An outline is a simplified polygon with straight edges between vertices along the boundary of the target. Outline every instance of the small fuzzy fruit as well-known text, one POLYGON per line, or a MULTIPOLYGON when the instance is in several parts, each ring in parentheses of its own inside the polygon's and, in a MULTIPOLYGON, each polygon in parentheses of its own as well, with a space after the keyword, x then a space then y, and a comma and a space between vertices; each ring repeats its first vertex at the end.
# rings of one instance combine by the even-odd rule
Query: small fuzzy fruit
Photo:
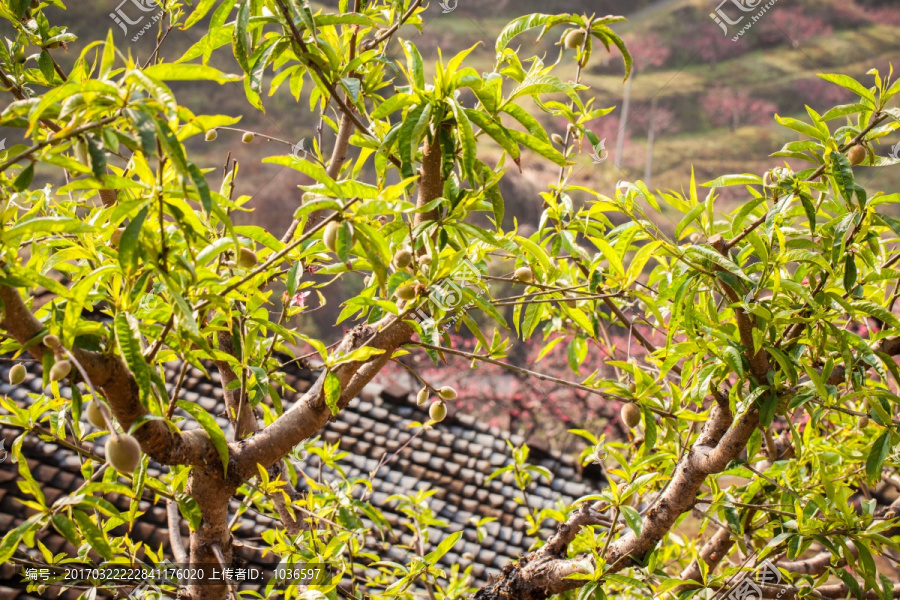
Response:
POLYGON ((584 29, 577 29, 569 32, 565 38, 564 44, 567 49, 576 49, 581 48, 585 41, 586 33, 584 29))
POLYGON ((242 246, 237 263, 240 268, 245 269, 251 269, 258 264, 258 256, 251 250, 242 246))
POLYGON ((636 393, 636 384, 633 382, 628 385, 628 389, 629 391, 632 395, 636 393))
POLYGON ((701 234, 697 233, 693 233, 694 234, 691 234, 689 240, 690 238, 691 243, 695 244, 699 244, 702 240, 702 238, 701 234))
POLYGON ((13 58, 16 63, 21 64, 26 61, 26 57, 25 53, 23 49, 20 49, 14 52, 13 58))
POLYGON ((444 386, 439 389, 438 393, 441 399, 446 400, 455 400, 458 396, 457 391, 453 387, 449 386, 444 386))
POLYGON ((403 248, 396 253, 394 257, 394 262, 396 266, 400 269, 405 269, 411 264, 412 260, 412 254, 409 249, 403 248))
POLYGON ((242 142, 246 144, 250 144, 254 141, 255 137, 254 133, 250 132, 245 132, 242 137, 242 142))
POLYGON ((432 262, 432 256, 429 254, 423 254, 422 256, 418 258, 418 261, 420 265, 427 266, 431 264, 432 262))
POLYGON ((323 235, 323 240, 325 245, 330 251, 335 252, 337 236, 340 226, 339 222, 331 221, 325 227, 323 235))
POLYGON ((206 131, 206 133, 205 138, 207 142, 211 142, 216 140, 218 136, 217 130, 213 129, 206 131))
POLYGON ((552 133, 551 138, 552 142, 558 145, 562 145, 566 144, 564 139, 561 135, 557 133, 552 133))
POLYGON ((427 387, 423 387, 418 393, 416 398, 416 402, 418 406, 422 406, 428 401, 429 395, 429 391, 427 387))
POLYGON ((72 367, 71 363, 67 360, 62 360, 55 363, 51 369, 49 376, 51 381, 59 381, 68 376, 71 371, 72 367))
POLYGON ((104 416, 109 417, 110 415, 109 410, 103 402, 96 400, 89 402, 85 410, 86 417, 89 423, 98 429, 104 430, 107 429, 107 423, 104 416))
POLYGON ((141 449, 137 440, 131 435, 123 434, 115 438, 110 438, 106 444, 106 457, 111 466, 120 472, 125 473, 133 473, 139 465, 141 460, 141 449))
POLYGON ((641 411, 635 403, 625 403, 621 410, 621 416, 622 420, 628 427, 633 429, 639 425, 641 418, 641 411))
POLYGON ((859 417, 858 422, 858 428, 860 429, 864 429, 868 426, 869 422, 869 417, 864 415, 859 417))
POLYGON ((447 408, 445 404, 441 401, 437 401, 430 406, 429 413, 430 419, 436 422, 441 422, 446 418, 447 412, 447 408))
POLYGON ((43 344, 48 348, 52 350, 59 348, 60 344, 59 338, 56 335, 50 334, 43 339, 43 344))
POLYGON ((406 284, 401 286, 397 288, 396 293, 397 297, 405 301, 410 301, 415 299, 416 295, 416 291, 414 285, 410 284, 406 284))
POLYGON ((9 373, 9 382, 13 385, 19 385, 26 379, 27 371, 24 365, 20 363, 16 363, 11 369, 9 373))
POLYGON ((534 276, 533 272, 531 268, 526 266, 518 268, 515 272, 515 277, 520 281, 528 283, 532 282, 534 280, 534 276))
POLYGON ((118 228, 112 235, 109 243, 111 247, 118 248, 123 234, 124 234, 125 228, 118 228))
POLYGON ((852 166, 857 166, 861 164, 866 160, 867 156, 867 152, 865 147, 861 145, 854 145, 849 151, 847 155, 850 162, 852 166))

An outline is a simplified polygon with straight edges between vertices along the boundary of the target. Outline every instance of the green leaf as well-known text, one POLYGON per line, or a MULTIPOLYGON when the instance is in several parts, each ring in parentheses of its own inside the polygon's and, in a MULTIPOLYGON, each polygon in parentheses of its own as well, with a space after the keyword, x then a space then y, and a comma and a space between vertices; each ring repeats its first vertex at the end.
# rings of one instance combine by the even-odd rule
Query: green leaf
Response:
POLYGON ((154 79, 161 80, 196 81, 200 80, 213 81, 222 84, 228 82, 241 80, 242 76, 234 74, 226 74, 213 67, 197 64, 184 64, 164 63, 150 66, 142 70, 144 74, 154 79))
POLYGON ((13 184, 14 189, 19 192, 25 191, 30 185, 34 176, 34 163, 29 163, 19 174, 14 181, 13 184))
POLYGON ((229 461, 229 452, 226 437, 215 420, 202 406, 183 400, 178 400, 177 405, 193 417, 207 433, 221 460, 226 475, 229 461))
POLYGON ((324 382, 325 400, 333 416, 337 416, 339 412, 339 403, 341 392, 341 384, 339 378, 333 372, 328 372, 324 382))
POLYGON ((889 431, 884 431, 873 443, 869 451, 866 461, 866 471, 868 479, 872 483, 880 482, 883 464, 889 453, 891 448, 890 437, 889 431))
POLYGON ((571 22, 571 15, 530 14, 513 20, 504 28, 498 37, 495 48, 496 52, 499 53, 506 48, 510 41, 520 34, 528 30, 538 27, 544 27, 546 30, 557 24, 571 22))
POLYGON ((142 255, 141 249, 139 245, 139 239, 142 227, 148 213, 149 207, 145 207, 136 215, 125 229, 120 240, 118 255, 119 263, 126 276, 130 276, 137 272, 139 261, 142 255))
POLYGON ((100 529, 90 518, 87 514, 79 510, 74 510, 72 514, 82 533, 92 548, 102 557, 107 560, 111 560, 114 555, 104 534, 100 529))
POLYGON ((549 143, 535 136, 511 129, 507 132, 515 141, 560 166, 565 166, 568 164, 565 157, 549 143))
POLYGON ((11 244, 20 237, 33 233, 49 234, 52 233, 81 233, 94 231, 94 227, 78 219, 66 217, 39 217, 26 220, 22 220, 2 234, 2 240, 7 243, 11 244))
POLYGON ((141 336, 138 322, 133 316, 120 311, 114 318, 114 326, 118 348, 129 369, 133 375, 140 391, 142 400, 146 402, 150 392, 150 380, 149 369, 143 356, 140 340, 141 336))
POLYGON ((455 546, 463 534, 463 531, 458 531, 448 536, 441 541, 435 550, 427 554, 424 558, 425 562, 430 565, 434 565, 455 546))
POLYGON ((303 274, 301 261, 295 261, 289 270, 286 279, 286 286, 288 295, 291 296, 296 292, 301 278, 303 274))
POLYGON ((623 505, 619 507, 625 520, 627 525, 637 536, 641 536, 642 518, 639 512, 631 506, 623 505))
POLYGON ((115 268, 111 265, 107 265, 94 271, 80 280, 71 289, 71 295, 69 300, 66 305, 65 314, 63 320, 63 344, 67 347, 73 347, 78 327, 79 321, 89 295, 99 277, 106 271, 115 268))
POLYGON ((692 258, 709 260, 722 268, 728 272, 747 281, 751 281, 739 266, 712 248, 705 246, 694 245, 687 249, 685 254, 692 258))
POLYGON ((875 102, 875 96, 870 90, 849 76, 840 74, 818 74, 820 78, 845 88, 874 104, 875 102))
POLYGON ((880 320, 894 328, 900 328, 900 319, 883 307, 873 302, 860 300, 851 303, 853 308, 862 312, 869 316, 880 320))
POLYGON ((833 169, 833 176, 839 191, 846 201, 848 205, 852 206, 855 188, 855 181, 852 167, 847 157, 843 153, 835 152, 831 154, 833 169))
POLYGON ((732 175, 726 175, 705 183, 701 186, 713 188, 739 185, 763 185, 763 180, 760 176, 753 174, 734 174, 732 175))
POLYGON ((20 524, 15 528, 7 532, 0 543, 0 564, 5 564, 14 554, 20 542, 27 532, 31 530, 36 525, 37 517, 41 517, 44 515, 39 514, 32 517, 20 524))
POLYGON ((74 522, 66 516, 62 514, 57 513, 52 515, 51 521, 56 530, 65 537, 68 542, 77 548, 81 545, 82 541, 81 537, 78 533, 74 522))
POLYGON ((196 186, 204 214, 208 217, 212 211, 212 199, 209 186, 205 178, 198 167, 192 162, 188 162, 187 167, 190 177, 196 186))
POLYGON ((212 9, 216 2, 216 0, 200 0, 193 12, 185 22, 181 29, 186 30, 204 18, 208 12, 212 9))

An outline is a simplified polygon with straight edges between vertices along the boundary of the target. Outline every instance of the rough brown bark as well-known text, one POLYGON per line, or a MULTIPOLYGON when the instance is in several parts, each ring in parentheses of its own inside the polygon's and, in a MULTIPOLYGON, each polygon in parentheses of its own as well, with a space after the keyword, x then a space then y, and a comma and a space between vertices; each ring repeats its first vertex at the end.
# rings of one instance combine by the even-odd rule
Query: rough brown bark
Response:
MULTIPOLYGON (((149 413, 140 403, 138 386, 124 362, 116 356, 74 348, 70 351, 83 367, 95 388, 106 398, 115 417, 124 430, 128 430, 134 422, 149 413)), ((148 420, 133 433, 143 451, 160 464, 170 465, 197 464, 213 449, 203 429, 175 433, 161 420, 148 420)), ((0 325, 22 345, 39 336, 44 329, 25 304, 16 289, 6 286, 0 286, 0 299, 5 307, 4 320, 0 325)), ((44 345, 37 343, 29 348, 29 352, 35 359, 41 359, 45 351, 44 345)))
MULTIPOLYGON (((442 166, 443 158, 438 131, 430 139, 426 139, 423 149, 423 162, 420 171, 420 177, 417 206, 421 207, 435 199, 443 196, 443 185, 442 166)), ((427 221, 435 221, 440 219, 440 210, 436 208, 429 211, 416 214, 414 220, 415 226, 427 221)))

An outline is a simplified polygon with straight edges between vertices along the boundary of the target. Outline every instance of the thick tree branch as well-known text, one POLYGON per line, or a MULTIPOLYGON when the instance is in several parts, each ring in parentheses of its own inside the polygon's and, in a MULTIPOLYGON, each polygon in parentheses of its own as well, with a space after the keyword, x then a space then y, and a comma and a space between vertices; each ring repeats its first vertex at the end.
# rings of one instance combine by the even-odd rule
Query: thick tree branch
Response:
MULTIPOLYGON (((72 352, 85 370, 92 383, 107 400, 117 421, 126 432, 135 421, 149 414, 141 404, 137 383, 125 364, 119 357, 73 347, 72 352)), ((156 461, 164 465, 198 464, 216 455, 215 451, 203 429, 173 432, 162 419, 146 420, 133 434, 140 444, 143 451, 156 461)), ((27 349, 33 357, 40 360, 45 350, 42 344, 34 343, 46 331, 43 325, 26 306, 17 290, 8 286, 0 286, 0 296, 5 310, 4 319, 0 324, 20 345, 33 344, 27 349)))

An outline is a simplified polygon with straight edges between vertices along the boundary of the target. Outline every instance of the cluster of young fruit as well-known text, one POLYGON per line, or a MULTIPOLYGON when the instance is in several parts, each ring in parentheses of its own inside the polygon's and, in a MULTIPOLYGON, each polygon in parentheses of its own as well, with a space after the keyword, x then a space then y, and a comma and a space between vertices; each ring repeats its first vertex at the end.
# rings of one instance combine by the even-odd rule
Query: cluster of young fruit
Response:
MULTIPOLYGON (((432 258, 430 254, 414 255, 412 251, 409 247, 405 247, 398 250, 395 254, 393 260, 394 267, 399 271, 415 272, 416 268, 426 268, 431 264, 432 258)), ((414 281, 410 281, 398 287, 395 292, 396 296, 401 300, 409 302, 415 299, 426 288, 420 282, 414 281)))
MULTIPOLYGON (((437 390, 438 399, 432 403, 429 409, 429 415, 431 420, 436 423, 442 422, 446 418, 448 410, 445 402, 455 400, 458 396, 457 392, 452 386, 444 386, 437 390)), ((416 398, 416 402, 418 406, 422 406, 428 402, 430 395, 429 387, 425 386, 419 391, 416 398)))
MULTIPOLYGON (((103 430, 108 429, 112 434, 105 447, 107 459, 111 466, 122 473, 133 473, 139 465, 141 460, 141 451, 140 444, 133 436, 126 434, 119 434, 114 427, 110 410, 102 400, 96 399, 86 405, 83 412, 88 422, 98 429, 103 430)), ((72 364, 58 337, 51 334, 42 339, 44 346, 54 354, 55 362, 49 373, 49 379, 54 382, 60 381, 69 375, 72 369, 72 364)), ((16 363, 9 372, 9 380, 12 385, 21 385, 27 377, 27 368, 21 363, 16 363)))

